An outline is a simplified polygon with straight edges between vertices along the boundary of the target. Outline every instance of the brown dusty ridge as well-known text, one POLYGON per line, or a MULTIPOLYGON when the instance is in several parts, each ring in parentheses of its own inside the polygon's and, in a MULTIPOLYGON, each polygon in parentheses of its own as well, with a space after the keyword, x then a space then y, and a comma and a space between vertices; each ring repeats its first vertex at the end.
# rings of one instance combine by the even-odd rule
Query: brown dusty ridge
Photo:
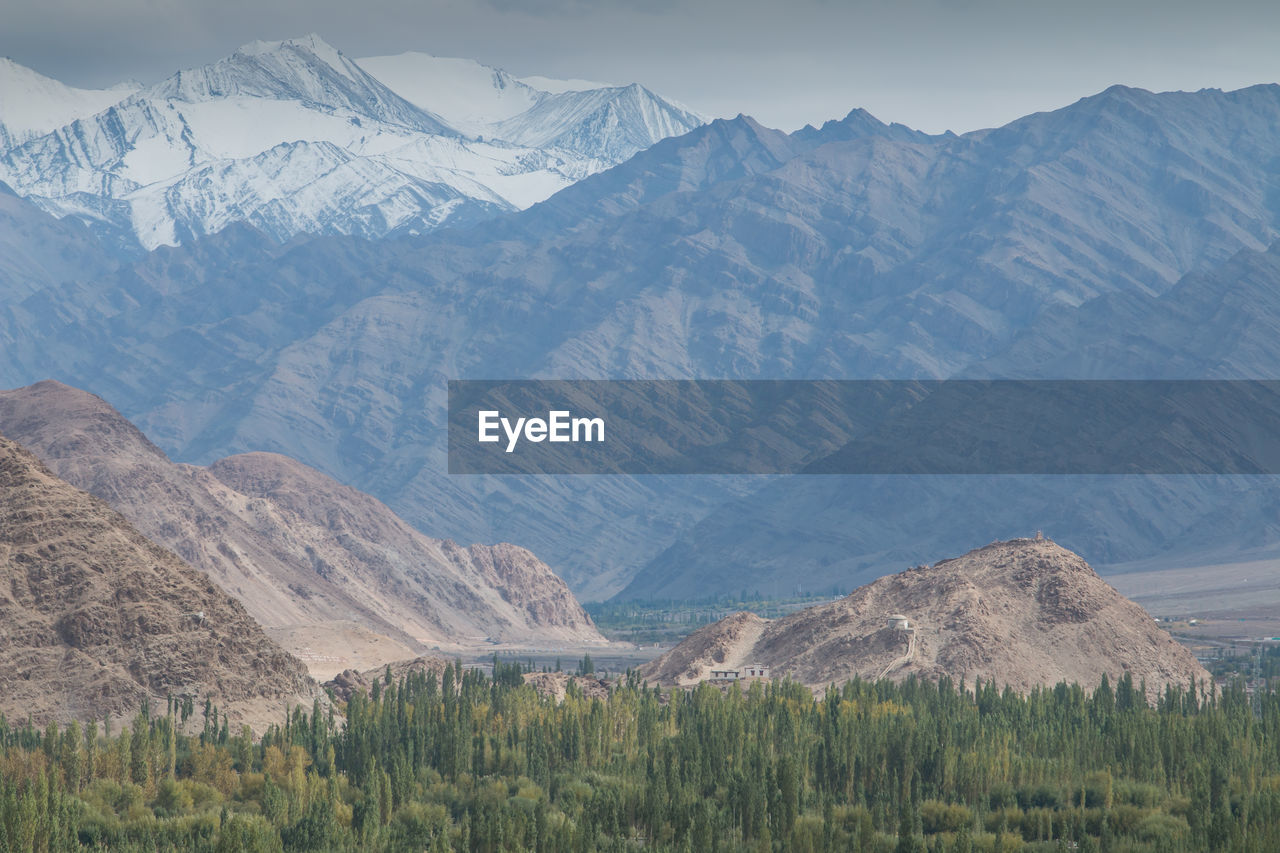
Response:
POLYGON ((205 572, 240 601, 274 638, 307 662, 314 674, 326 677, 348 668, 360 670, 432 649, 455 650, 493 642, 575 647, 607 644, 562 580, 529 551, 510 544, 464 546, 431 538, 410 527, 381 502, 282 455, 253 452, 223 459, 206 468, 173 463, 131 423, 98 397, 53 381, 47 381, 0 393, 0 430, 38 455, 59 476, 108 502, 133 522, 141 532, 205 572))
POLYGON ((1113 681, 1126 672, 1153 697, 1168 683, 1207 682, 1209 675, 1192 654, 1157 626, 1152 617, 1105 582, 1083 559, 1048 539, 1000 541, 958 557, 878 579, 842 599, 809 608, 773 621, 741 612, 695 632, 669 652, 645 665, 640 672, 650 681, 668 685, 688 685, 707 678, 712 669, 732 669, 756 662, 769 667, 771 676, 788 677, 817 689, 855 677, 903 679, 908 676, 993 681, 1021 691, 1066 680, 1092 689, 1106 673, 1113 681), (907 616, 914 634, 889 627, 889 615, 907 616))
POLYGON ((148 540, 107 504, 56 478, 35 456, 0 435, 0 686, 0 712, 13 722, 30 718, 36 723, 132 716, 147 697, 160 704, 170 695, 214 700, 234 722, 245 722, 262 731, 267 722, 280 720, 289 705, 310 703, 322 695, 302 663, 271 640, 239 603, 178 557, 148 540))

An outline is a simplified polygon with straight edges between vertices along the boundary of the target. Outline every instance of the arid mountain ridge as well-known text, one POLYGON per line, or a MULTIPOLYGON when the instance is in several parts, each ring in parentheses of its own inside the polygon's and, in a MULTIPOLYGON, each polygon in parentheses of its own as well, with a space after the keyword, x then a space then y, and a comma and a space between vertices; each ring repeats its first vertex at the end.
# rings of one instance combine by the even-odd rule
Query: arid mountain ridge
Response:
POLYGON ((764 664, 772 677, 788 677, 818 689, 856 677, 865 679, 919 677, 993 681, 1022 691, 1067 680, 1093 689, 1106 674, 1113 682, 1127 673, 1154 698, 1171 682, 1186 687, 1194 679, 1203 685, 1210 677, 1203 667, 1141 608, 1110 587, 1081 557, 1046 539, 1019 539, 987 545, 957 558, 883 577, 840 599, 770 621, 744 611, 695 632, 676 647, 641 669, 647 679, 665 685, 688 685, 708 678, 712 670, 744 670, 750 664, 764 664), (910 632, 894 627, 888 618, 899 614, 909 619, 910 632))
POLYGON ((403 658, 432 647, 451 651, 497 641, 552 646, 606 643, 560 579, 529 551, 508 544, 462 546, 428 537, 409 527, 380 502, 281 455, 257 453, 229 457, 206 468, 173 463, 127 420, 98 397, 49 380, 26 388, 0 392, 0 429, 39 455, 59 476, 112 504, 144 533, 204 572, 232 595, 284 646, 304 656, 318 674, 403 658))
MULTIPOLYGON (((0 646, 0 675, 10 687, 0 704, 0 713, 46 721, 127 715, 145 700, 184 695, 213 699, 236 720, 260 727, 291 705, 320 696, 302 663, 275 644, 238 603, 176 555, 151 543, 104 502, 58 479, 31 454, 9 439, 0 438, 0 565, 8 595, 0 599, 4 641, 0 646)), ((995 543, 957 558, 882 578, 844 598, 772 621, 742 612, 698 631, 641 670, 648 679, 671 686, 686 686, 708 678, 714 671, 764 664, 772 677, 787 677, 819 689, 855 677, 983 679, 1025 690, 1066 680, 1093 687, 1105 676, 1128 675, 1154 699, 1168 683, 1204 682, 1209 676, 1187 651, 1158 627, 1145 612, 1106 584, 1080 557, 1039 537, 995 543)), ((382 675, 381 667, 362 671, 348 669, 327 685, 344 699, 382 675)), ((445 659, 429 657, 393 663, 393 678, 419 668, 437 675, 445 659)), ((567 683, 563 674, 529 676, 538 689, 560 697, 567 683)), ((45 388, 63 396, 66 388, 45 388)))

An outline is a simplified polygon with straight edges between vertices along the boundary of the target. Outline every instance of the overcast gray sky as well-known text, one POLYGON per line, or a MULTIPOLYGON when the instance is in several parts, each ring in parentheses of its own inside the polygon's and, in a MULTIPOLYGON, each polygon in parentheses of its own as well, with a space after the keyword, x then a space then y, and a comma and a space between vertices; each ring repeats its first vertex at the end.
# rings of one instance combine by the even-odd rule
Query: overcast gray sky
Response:
POLYGON ((315 32, 351 57, 415 50, 474 58, 516 73, 641 83, 711 116, 753 115, 765 124, 788 130, 842 116, 855 106, 926 131, 965 130, 997 125, 1029 112, 1059 107, 1118 82, 1153 89, 1233 88, 1280 79, 1280 3, 1239 0, 1217 2, 1008 0, 791 0, 360 0, 0 0, 0 54, 73 85, 105 85, 128 77, 151 83, 179 69, 218 59, 248 40, 285 38, 315 32))

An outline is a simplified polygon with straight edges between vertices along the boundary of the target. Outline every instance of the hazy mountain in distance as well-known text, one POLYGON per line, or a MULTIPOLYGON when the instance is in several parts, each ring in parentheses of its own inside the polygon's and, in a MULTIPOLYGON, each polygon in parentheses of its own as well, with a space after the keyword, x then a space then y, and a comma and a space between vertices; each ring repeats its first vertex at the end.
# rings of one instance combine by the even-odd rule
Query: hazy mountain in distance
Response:
POLYGON ((299 234, 340 233, 375 237, 465 223, 522 208, 669 135, 683 133, 703 120, 639 87, 555 93, 537 91, 497 70, 459 60, 448 66, 418 53, 368 60, 402 86, 411 83, 408 100, 314 34, 301 39, 251 43, 211 65, 181 71, 153 86, 89 94, 26 82, 34 73, 11 64, 0 69, 0 81, 13 78, 14 100, 0 99, 0 128, 12 123, 12 144, 0 147, 0 179, 50 212, 113 228, 128 227, 143 247, 180 244, 243 221, 283 242, 299 234), (526 95, 484 100, 475 75, 489 75, 489 88, 509 89, 526 95), (490 111, 488 118, 463 110, 465 102, 490 111), (456 127, 433 109, 437 106, 461 124, 456 127), (433 73, 427 81, 422 63, 430 60, 433 73))
POLYGON ((1241 250, 1223 264, 1186 275, 1170 290, 1156 296, 1145 294, 1110 294, 1081 306, 1078 310, 1048 312, 1019 334, 1003 352, 966 369, 966 376, 1040 377, 1065 376, 1100 379, 1140 377, 1158 379, 1209 378, 1276 379, 1280 362, 1280 241, 1263 251, 1241 250))
POLYGON ((465 59, 436 57, 416 51, 403 54, 360 59, 356 62, 406 100, 437 115, 469 137, 497 140, 533 149, 568 151, 607 164, 617 164, 664 138, 678 136, 705 122, 698 114, 637 84, 622 86, 540 78, 514 78, 505 71, 465 59))
POLYGON ((0 182, 0 279, 3 283, 4 299, 0 310, 18 312, 17 303, 55 282, 90 279, 113 271, 119 262, 115 253, 84 225, 73 219, 54 219, 29 202, 19 197, 6 185, 0 182))
MULTIPOLYGON (((928 561, 963 547, 977 529, 1006 538, 1042 528, 1103 567, 1161 555, 1168 563, 1185 564, 1225 563, 1280 553, 1280 478, 1269 476, 1179 476, 801 477, 779 480, 706 516, 636 575, 622 595, 642 598, 696 595, 710 585, 786 594, 800 582, 810 591, 849 588, 906 562, 928 561)), ((1051 310, 1017 336, 1005 352, 963 369, 962 375, 987 378, 1184 379, 1276 378, 1280 364, 1280 243, 1265 252, 1243 250, 1219 267, 1190 274, 1162 295, 1113 293, 1076 307, 1051 310)))
POLYGON ((971 544, 976 530, 984 536, 1013 537, 1044 529, 1106 571, 1110 566, 1158 556, 1168 565, 1200 565, 1270 557, 1280 552, 1280 482, 1270 476, 1096 476, 966 475, 962 476, 801 476, 770 483, 755 493, 724 504, 681 533, 667 549, 650 560, 618 595, 622 598, 699 598, 711 589, 779 596, 844 592, 905 564, 931 561, 971 544))
POLYGON ((529 110, 546 94, 516 79, 506 72, 472 60, 434 56, 420 52, 407 52, 401 54, 360 58, 357 64, 407 101, 439 116, 451 127, 471 137, 491 135, 495 124, 529 110))

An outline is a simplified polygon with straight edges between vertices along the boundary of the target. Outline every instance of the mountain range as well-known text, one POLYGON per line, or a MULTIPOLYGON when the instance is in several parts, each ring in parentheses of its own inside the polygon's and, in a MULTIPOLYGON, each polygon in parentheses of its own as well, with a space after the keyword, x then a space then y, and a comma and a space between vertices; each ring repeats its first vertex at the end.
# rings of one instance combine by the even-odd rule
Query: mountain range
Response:
POLYGON ((251 43, 211 65, 185 70, 151 86, 125 85, 102 91, 72 89, 5 59, 0 70, 0 180, 58 217, 72 216, 113 233, 127 232, 144 248, 179 244, 243 221, 282 242, 301 234, 340 233, 379 237, 398 232, 416 233, 527 207, 583 177, 622 160, 666 136, 683 133, 703 122, 699 116, 636 85, 575 89, 573 83, 546 81, 558 91, 539 89, 479 63, 414 54, 353 60, 314 35, 298 39, 251 43))
MULTIPOLYGON (((1275 252, 1280 225, 1280 86, 1158 94, 1117 86, 1061 109, 966 135, 926 135, 855 110, 843 119, 784 135, 741 115, 662 140, 522 211, 420 235, 308 237, 284 244, 245 223, 140 257, 123 256, 95 232, 50 219, 39 200, 0 196, 7 219, 32 237, 3 280, 1 383, 18 386, 51 376, 104 396, 175 458, 203 464, 248 451, 283 453, 382 499, 414 527, 465 541, 511 541, 540 554, 583 596, 704 596, 730 588, 789 591, 796 582, 844 589, 890 569, 972 547, 974 533, 1010 537, 1042 528, 1101 565, 1159 554, 1175 559, 1263 552, 1280 544, 1275 518, 1280 497, 1271 478, 850 479, 449 477, 444 471, 444 382, 450 378, 939 378, 969 376, 1173 378, 1275 376, 1275 252)), ((424 112, 407 92, 401 119, 424 112)))

